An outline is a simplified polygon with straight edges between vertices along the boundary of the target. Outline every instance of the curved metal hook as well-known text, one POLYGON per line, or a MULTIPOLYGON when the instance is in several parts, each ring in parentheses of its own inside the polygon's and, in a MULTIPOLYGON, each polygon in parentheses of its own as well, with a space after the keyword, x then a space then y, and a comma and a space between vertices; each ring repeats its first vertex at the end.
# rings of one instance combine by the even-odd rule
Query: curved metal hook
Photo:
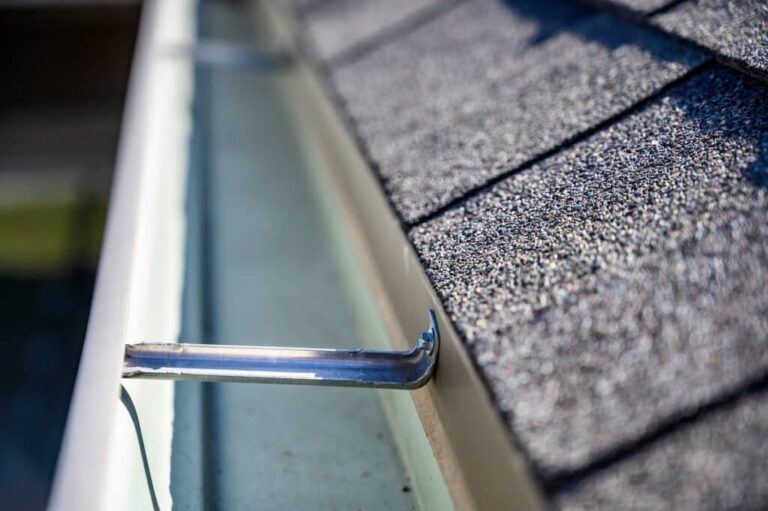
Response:
POLYGON ((415 347, 408 351, 386 351, 355 349, 318 349, 171 343, 144 343, 126 346, 123 374, 123 378, 144 378, 224 382, 269 383, 415 389, 427 383, 433 374, 438 354, 440 339, 436 316, 430 308, 429 312, 430 328, 420 335, 415 347))

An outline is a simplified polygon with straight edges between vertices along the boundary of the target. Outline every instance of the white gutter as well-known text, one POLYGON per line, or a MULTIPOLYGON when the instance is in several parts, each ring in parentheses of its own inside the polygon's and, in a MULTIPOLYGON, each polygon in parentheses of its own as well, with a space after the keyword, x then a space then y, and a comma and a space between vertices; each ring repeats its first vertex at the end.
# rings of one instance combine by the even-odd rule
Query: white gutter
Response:
MULTIPOLYGON (((171 46, 190 42, 194 25, 194 2, 190 0, 163 1, 147 0, 144 4, 124 114, 111 199, 90 317, 49 502, 51 510, 147 509, 148 493, 132 421, 119 401, 124 345, 149 337, 175 341, 179 327, 183 263, 184 193, 187 162, 192 73, 190 63, 172 55, 171 46)), ((170 450, 173 404, 173 385, 154 385, 151 390, 139 385, 125 385, 136 404, 149 453, 156 493, 161 509, 170 509, 170 450)))

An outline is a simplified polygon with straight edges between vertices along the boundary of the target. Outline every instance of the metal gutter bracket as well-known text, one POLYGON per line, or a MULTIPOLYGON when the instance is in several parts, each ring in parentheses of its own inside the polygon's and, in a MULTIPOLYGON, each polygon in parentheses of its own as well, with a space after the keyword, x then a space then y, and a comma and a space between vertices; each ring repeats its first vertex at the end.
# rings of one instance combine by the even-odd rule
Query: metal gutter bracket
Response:
POLYGON ((440 337, 435 313, 429 308, 429 328, 421 333, 415 347, 408 351, 385 351, 358 349, 324 349, 218 345, 214 344, 146 343, 126 345, 123 372, 123 378, 136 378, 251 383, 266 383, 411 389, 422 387, 430 380, 435 369, 439 349, 440 337))

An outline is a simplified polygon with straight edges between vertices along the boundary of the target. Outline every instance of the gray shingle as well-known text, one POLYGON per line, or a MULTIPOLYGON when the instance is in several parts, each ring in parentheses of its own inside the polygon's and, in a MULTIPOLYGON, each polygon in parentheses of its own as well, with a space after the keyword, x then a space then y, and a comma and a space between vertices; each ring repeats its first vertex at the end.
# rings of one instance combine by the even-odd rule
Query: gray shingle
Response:
POLYGON ((317 55, 321 60, 333 59, 359 44, 373 40, 385 31, 434 6, 448 2, 448 0, 333 0, 310 12, 304 21, 317 55))
POLYGON ((711 0, 693 0, 684 3, 668 12, 653 18, 654 23, 667 30, 707 47, 720 54, 737 61, 746 68, 768 75, 768 3, 764 0, 745 0, 733 1, 711 0))
POLYGON ((470 2, 332 74, 334 81, 397 209, 406 221, 414 221, 498 175, 525 162, 619 112, 662 87, 702 61, 702 56, 658 35, 618 21, 606 15, 590 15, 574 3, 514 1, 507 8, 495 2, 470 2))
POLYGON ((768 505, 768 414, 768 394, 763 393, 750 395, 727 407, 682 428, 631 458, 591 477, 556 497, 557 507, 564 510, 620 509, 625 510, 641 509, 710 510, 733 509, 766 509, 768 505))
POLYGON ((280 0, 280 2, 297 13, 300 14, 312 9, 317 8, 335 0, 280 0))
POLYGON ((559 155, 510 178, 410 233, 431 279, 517 437, 544 475, 574 469, 652 430, 656 425, 762 373, 768 365, 768 113, 765 86, 718 67, 698 76, 642 110, 559 155))

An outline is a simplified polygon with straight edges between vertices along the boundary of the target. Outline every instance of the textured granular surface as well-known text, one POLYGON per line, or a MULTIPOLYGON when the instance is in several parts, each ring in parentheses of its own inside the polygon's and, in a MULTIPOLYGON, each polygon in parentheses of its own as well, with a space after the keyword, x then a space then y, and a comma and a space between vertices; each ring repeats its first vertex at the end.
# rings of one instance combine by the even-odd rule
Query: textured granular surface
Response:
POLYGON ((321 9, 316 9, 305 16, 305 23, 317 56, 322 60, 326 60, 340 57, 347 51, 384 35, 387 31, 395 29, 399 24, 405 22, 439 4, 445 4, 450 0, 331 0, 321 9))
POLYGON ((373 163, 378 169, 388 194, 403 218, 410 223, 505 172, 524 163, 635 104, 704 61, 704 56, 656 33, 624 23, 606 15, 592 15, 575 3, 546 3, 522 1, 511 6, 488 2, 469 2, 387 44, 354 63, 337 68, 331 76, 373 163))
POLYGON ((413 229, 410 234, 431 279, 480 368, 512 430, 545 478, 575 469, 651 431, 655 427, 765 372, 768 362, 768 155, 768 104, 764 85, 717 67, 698 76, 643 109, 568 150, 502 182, 434 220, 413 229))
POLYGON ((434 285, 550 504, 561 509, 681 509, 766 508, 768 496, 765 438, 768 419, 768 92, 768 4, 760 0, 590 0, 579 2, 552 0, 375 2, 371 0, 318 0, 302 14, 308 40, 362 149, 405 225, 434 285))
POLYGON ((746 396, 735 403, 718 410, 705 420, 686 424, 648 449, 606 470, 601 471, 560 493, 555 500, 556 507, 565 510, 621 509, 628 510, 668 509, 697 511, 731 509, 764 509, 768 496, 768 444, 768 396, 764 391, 760 394, 746 396))
POLYGON ((694 0, 686 2, 675 8, 654 18, 653 22, 662 28, 711 49, 715 52, 735 61, 742 67, 768 76, 768 3, 764 0, 743 0, 733 1, 711 0, 694 0))

